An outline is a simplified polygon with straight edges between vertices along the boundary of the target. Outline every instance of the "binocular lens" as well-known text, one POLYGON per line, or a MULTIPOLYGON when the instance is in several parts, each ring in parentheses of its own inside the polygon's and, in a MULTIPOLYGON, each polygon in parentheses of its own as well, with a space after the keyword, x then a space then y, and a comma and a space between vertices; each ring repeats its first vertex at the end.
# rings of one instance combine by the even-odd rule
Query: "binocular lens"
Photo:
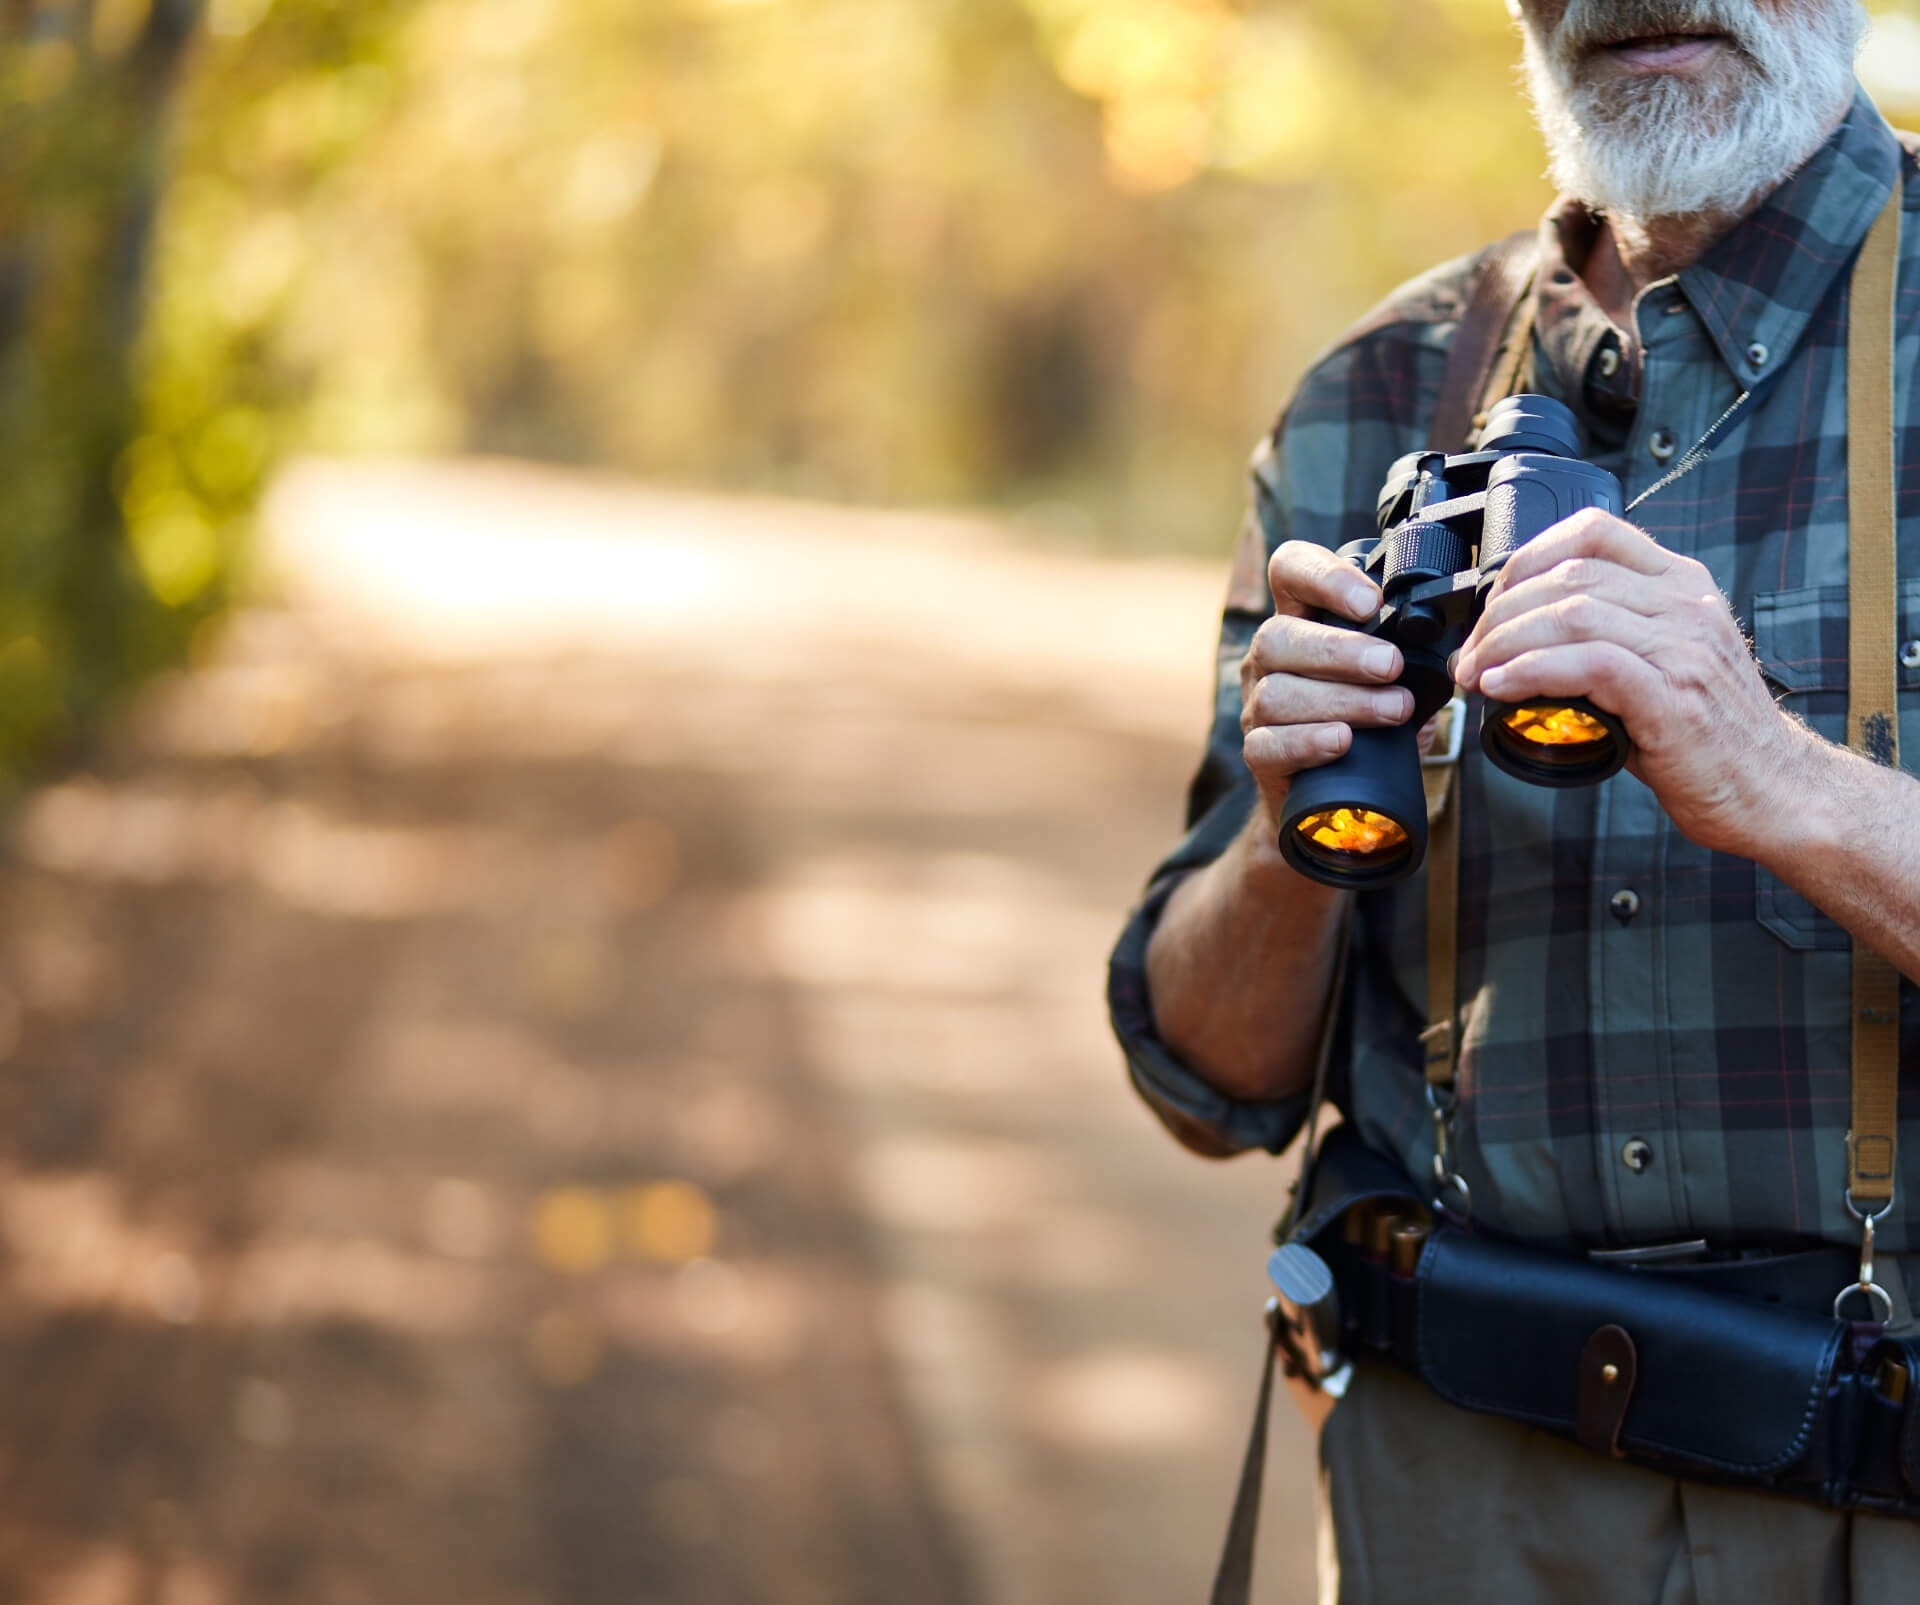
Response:
POLYGON ((1384 868, 1408 853, 1411 843, 1407 832, 1399 822, 1387 815, 1360 807, 1338 807, 1306 814, 1293 825, 1295 845, 1309 857, 1329 869, 1340 870, 1363 866, 1370 869, 1384 868))
POLYGON ((1609 731, 1599 720, 1575 707, 1530 705, 1509 710, 1502 721, 1508 732, 1521 739, 1541 746, 1560 747, 1609 739, 1609 731))
POLYGON ((1541 699, 1514 705, 1488 704, 1482 728, 1482 747, 1501 769, 1530 783, 1552 787, 1588 785, 1605 779, 1622 767, 1630 750, 1626 732, 1618 720, 1584 699, 1541 699))

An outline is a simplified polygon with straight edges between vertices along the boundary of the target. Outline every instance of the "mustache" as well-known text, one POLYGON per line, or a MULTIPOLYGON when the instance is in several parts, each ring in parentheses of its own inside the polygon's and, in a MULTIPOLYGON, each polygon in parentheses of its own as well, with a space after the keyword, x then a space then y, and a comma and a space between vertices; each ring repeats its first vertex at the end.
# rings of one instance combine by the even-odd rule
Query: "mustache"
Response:
POLYGON ((1723 0, 1571 0, 1547 43, 1552 55, 1562 62, 1572 62, 1593 51, 1628 39, 1666 35, 1719 34, 1727 37, 1746 54, 1751 55, 1751 34, 1756 26, 1765 26, 1752 7, 1723 0))

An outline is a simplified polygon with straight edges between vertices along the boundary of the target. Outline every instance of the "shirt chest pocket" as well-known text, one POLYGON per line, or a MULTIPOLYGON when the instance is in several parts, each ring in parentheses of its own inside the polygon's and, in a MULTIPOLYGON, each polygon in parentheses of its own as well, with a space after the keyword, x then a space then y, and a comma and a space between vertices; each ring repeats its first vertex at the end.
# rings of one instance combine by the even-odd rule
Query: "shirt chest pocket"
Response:
MULTIPOLYGON (((1848 619, 1846 586, 1837 585, 1755 594, 1751 617, 1755 652, 1762 672, 1786 708, 1828 740, 1845 744, 1848 674, 1848 619)), ((1849 933, 1767 871, 1755 866, 1756 912, 1759 923, 1789 947, 1800 950, 1849 948, 1849 933)), ((1899 586, 1896 681, 1899 691, 1899 739, 1902 767, 1912 772, 1920 755, 1920 580, 1908 580, 1899 586)))

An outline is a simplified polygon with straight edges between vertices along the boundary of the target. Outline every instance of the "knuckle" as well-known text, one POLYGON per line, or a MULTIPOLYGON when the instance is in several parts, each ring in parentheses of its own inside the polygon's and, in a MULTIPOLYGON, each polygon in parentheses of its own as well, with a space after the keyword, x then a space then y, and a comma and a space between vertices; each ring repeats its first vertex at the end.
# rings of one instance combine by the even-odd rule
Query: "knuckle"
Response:
POLYGON ((1381 638, 1348 631, 1330 630, 1324 645, 1325 655, 1323 662, 1329 676, 1346 683, 1372 685, 1378 683, 1378 676, 1362 667, 1363 656, 1380 645, 1381 638))
POLYGON ((1324 557, 1329 555, 1320 547, 1310 542, 1291 540, 1277 546, 1269 563, 1270 582, 1276 590, 1285 589, 1292 592, 1300 582, 1310 579, 1322 571, 1324 557))
POLYGON ((1250 730, 1258 726, 1267 726, 1276 722, 1274 718, 1277 697, 1276 676, 1265 676, 1255 685, 1243 711, 1242 722, 1243 730, 1250 730))
POLYGON ((1564 592, 1570 595, 1579 595, 1588 591, 1600 581, 1602 566, 1600 561, 1590 556, 1579 555, 1569 559, 1560 566, 1557 576, 1558 584, 1564 592))
POLYGON ((1578 635, 1590 634, 1599 627, 1603 610, 1599 602, 1590 594, 1584 591, 1576 591, 1561 599, 1555 606, 1561 622, 1571 632, 1578 635))
POLYGON ((1291 744, 1285 731, 1274 727, 1264 726, 1249 732, 1243 744, 1243 756, 1250 770, 1258 777, 1279 778, 1291 773, 1296 766, 1289 758, 1291 744))
POLYGON ((1625 653, 1611 650, 1593 652, 1587 672, 1595 688, 1609 692, 1617 692, 1625 690, 1631 678, 1629 661, 1625 653))
POLYGON ((1348 648, 1345 632, 1329 629, 1316 630, 1304 644, 1307 658, 1315 668, 1334 668, 1340 666, 1347 654, 1348 648))

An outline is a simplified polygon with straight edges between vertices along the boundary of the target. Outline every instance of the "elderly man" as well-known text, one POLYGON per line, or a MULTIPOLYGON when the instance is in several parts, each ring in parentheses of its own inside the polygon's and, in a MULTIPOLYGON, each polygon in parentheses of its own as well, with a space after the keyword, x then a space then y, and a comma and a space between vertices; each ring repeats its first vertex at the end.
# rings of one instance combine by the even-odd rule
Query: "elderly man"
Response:
MULTIPOLYGON (((1523 39, 1527 81, 1562 197, 1538 230, 1520 378, 1573 409, 1587 455, 1637 495, 1666 475, 1744 392, 1752 394, 1701 465, 1625 519, 1587 512, 1550 529, 1509 562, 1453 668, 1461 690, 1503 700, 1579 694, 1620 718, 1633 742, 1628 772, 1588 790, 1537 790, 1493 771, 1469 745, 1459 773, 1458 1066, 1450 1161, 1471 1189, 1474 1232, 1567 1255, 1667 1244, 1711 1261, 1862 1242, 1848 1194, 1853 948, 1883 955, 1899 998, 1897 1064, 1920 1064, 1920 784, 1847 748, 1850 267, 1893 194, 1905 195, 1899 279, 1920 285, 1915 162, 1853 81, 1864 19, 1855 0, 1508 0, 1523 39)), ((1224 616, 1216 722, 1190 800, 1190 832, 1160 867, 1114 954, 1109 1000, 1136 1087, 1181 1140, 1206 1155, 1287 1147, 1302 1126, 1335 974, 1348 977, 1330 1089, 1349 1129, 1418 1178, 1435 1157, 1422 1063, 1428 938, 1424 876, 1357 898, 1296 875, 1274 845, 1292 776, 1347 751, 1354 728, 1404 722, 1412 708, 1395 648, 1321 619, 1371 617, 1380 592, 1332 550, 1373 532, 1374 497, 1389 464, 1427 441, 1451 345, 1493 252, 1405 285, 1312 369, 1253 465, 1253 502, 1224 616)), ((1326 1598, 1343 1601, 1878 1602, 1920 1598, 1920 1524, 1624 1464, 1518 1422, 1457 1407, 1399 1368, 1364 1362, 1322 1432, 1326 1598)), ((1897 724, 1920 753, 1920 479, 1911 370, 1920 304, 1909 289, 1896 304, 1897 724)), ((1920 1131, 1911 1131, 1879 1230, 1886 1332, 1912 1326, 1908 1287, 1889 1258, 1920 1251, 1920 1131)))

